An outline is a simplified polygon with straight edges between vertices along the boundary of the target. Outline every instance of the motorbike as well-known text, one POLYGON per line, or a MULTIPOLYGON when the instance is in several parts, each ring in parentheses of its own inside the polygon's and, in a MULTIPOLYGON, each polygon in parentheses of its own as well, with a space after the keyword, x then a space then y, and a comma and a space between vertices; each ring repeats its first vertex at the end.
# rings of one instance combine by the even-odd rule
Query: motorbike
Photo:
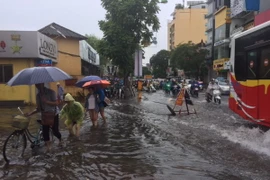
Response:
POLYGON ((206 94, 206 100, 208 103, 212 101, 212 99, 214 99, 214 103, 221 104, 221 92, 219 88, 213 88, 213 95, 209 93, 206 94))
POLYGON ((105 88, 104 91, 106 97, 111 98, 112 97, 111 88, 109 87, 107 88, 105 88))
POLYGON ((125 95, 124 86, 120 86, 122 87, 119 89, 118 99, 119 98, 123 99, 125 95))
POLYGON ((156 90, 154 86, 152 85, 154 84, 150 84, 148 88, 147 87, 147 92, 156 92, 156 90))
POLYGON ((164 89, 164 90, 166 94, 170 94, 171 88, 171 84, 170 83, 166 83, 164 89))
POLYGON ((177 95, 180 91, 180 86, 178 85, 173 85, 172 90, 171 90, 173 95, 177 95))
POLYGON ((202 81, 198 81, 199 85, 199 90, 202 91, 203 91, 203 82, 202 81))
POLYGON ((199 91, 199 85, 197 84, 192 84, 190 89, 190 93, 193 97, 197 97, 198 99, 199 91))

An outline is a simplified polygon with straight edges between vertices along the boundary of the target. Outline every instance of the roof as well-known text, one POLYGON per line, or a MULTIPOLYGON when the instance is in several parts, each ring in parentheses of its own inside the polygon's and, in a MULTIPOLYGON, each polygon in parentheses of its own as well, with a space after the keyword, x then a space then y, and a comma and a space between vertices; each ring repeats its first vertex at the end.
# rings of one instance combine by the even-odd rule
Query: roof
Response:
POLYGON ((39 32, 41 32, 43 34, 50 36, 59 36, 59 35, 65 38, 68 37, 68 38, 72 38, 80 40, 83 40, 88 39, 86 37, 77 33, 66 28, 55 23, 52 23, 39 30, 39 32))

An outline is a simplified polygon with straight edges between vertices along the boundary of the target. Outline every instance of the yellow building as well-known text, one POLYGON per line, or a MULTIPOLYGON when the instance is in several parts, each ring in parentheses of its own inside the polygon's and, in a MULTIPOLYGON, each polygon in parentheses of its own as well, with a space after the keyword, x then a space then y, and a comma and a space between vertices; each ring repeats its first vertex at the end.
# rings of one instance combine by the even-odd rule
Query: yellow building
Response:
POLYGON ((205 34, 207 19, 206 21, 205 16, 207 13, 206 4, 200 4, 184 9, 175 9, 174 13, 172 14, 173 18, 173 20, 168 23, 168 50, 171 50, 181 43, 187 43, 191 41, 196 44, 200 43, 203 39, 204 43, 206 39, 206 34, 205 34))
MULTIPOLYGON (((46 60, 46 62, 51 62, 50 66, 55 66, 66 72, 74 78, 70 80, 60 81, 60 83, 64 88, 66 93, 70 93, 75 96, 81 89, 74 86, 77 81, 87 75, 99 75, 99 56, 95 50, 85 41, 86 37, 70 30, 55 23, 53 23, 37 31, 0 31, 0 105, 25 104, 23 103, 36 104, 35 94, 36 96, 36 88, 33 86, 18 86, 10 87, 5 84, 16 74, 17 74, 21 69, 38 66, 46 60)), ((46 86, 56 91, 57 91, 56 82, 46 84, 46 86)))
MULTIPOLYGON (((80 54, 80 41, 83 40, 87 39, 86 37, 81 35, 66 28, 55 23, 52 23, 39 30, 39 32, 48 36, 53 39, 57 42, 58 50, 58 61, 56 65, 55 66, 61 69, 73 77, 75 79, 60 82, 61 86, 65 89, 65 92, 68 92, 72 94, 72 95, 76 95, 76 93, 79 89, 74 86, 74 85, 77 81, 83 77, 82 74, 82 64, 80 54)), ((57 89, 56 83, 51 83, 50 88, 56 91, 57 89)))
POLYGON ((57 43, 52 39, 36 31, 0 31, 0 100, 0 104, 7 105, 15 104, 20 105, 24 103, 35 103, 35 98, 36 90, 34 86, 18 86, 10 87, 5 84, 16 74, 23 69, 36 66, 43 60, 49 59, 53 64, 57 63, 57 43))

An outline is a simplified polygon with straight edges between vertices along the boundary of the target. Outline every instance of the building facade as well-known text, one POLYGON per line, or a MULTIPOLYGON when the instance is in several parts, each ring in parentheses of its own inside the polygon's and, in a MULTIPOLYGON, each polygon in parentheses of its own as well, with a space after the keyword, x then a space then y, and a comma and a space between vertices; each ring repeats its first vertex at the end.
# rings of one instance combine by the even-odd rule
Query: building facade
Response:
MULTIPOLYGON (((99 75, 99 66, 100 62, 98 53, 85 41, 86 37, 83 36, 55 23, 53 23, 37 31, 0 31, 0 105, 15 104, 36 104, 36 88, 33 86, 16 86, 12 87, 6 86, 6 83, 16 74, 23 69, 38 66, 54 66, 59 68, 66 72, 73 77, 73 79, 60 82, 66 93, 72 93, 75 97, 80 89, 74 86, 77 81, 87 75, 99 75)), ((56 91, 57 87, 56 82, 44 84, 48 87, 56 91)))
MULTIPOLYGON (((213 68, 214 72, 208 77, 214 77, 221 76, 228 79, 229 64, 228 63, 230 56, 230 39, 236 35, 255 26, 256 17, 261 20, 257 20, 258 24, 261 23, 258 21, 266 22, 265 18, 270 17, 266 15, 269 8, 267 6, 268 2, 270 4, 268 0, 207 0, 208 9, 214 8, 213 11, 214 15, 212 20, 210 17, 212 16, 206 16, 207 21, 208 19, 208 24, 213 24, 214 26, 212 34, 211 34, 209 29, 206 30, 207 36, 208 39, 213 38, 212 48, 208 49, 215 50, 205 59, 209 62, 213 61, 213 68), (266 13, 260 17, 259 16, 260 14, 257 15, 258 11, 266 13)), ((211 46, 210 43, 206 42, 208 46, 211 46)))
POLYGON ((206 25, 206 33, 205 31, 206 37, 205 48, 207 49, 209 53, 206 56, 206 62, 208 69, 208 81, 210 81, 210 77, 212 77, 213 71, 212 65, 213 61, 213 51, 214 53, 213 44, 214 30, 214 4, 214 0, 208 0, 207 2, 206 0, 208 14, 205 15, 205 18, 207 22, 206 25))
MULTIPOLYGON (((91 46, 87 46, 83 41, 87 39, 86 37, 79 34, 73 31, 55 23, 52 23, 39 30, 42 33, 50 37, 56 41, 58 46, 58 63, 54 66, 58 67, 73 77, 73 79, 60 82, 60 84, 64 87, 65 91, 70 93, 74 96, 76 96, 78 91, 80 91, 80 89, 74 86, 77 81, 87 75, 99 75, 98 72, 97 62, 99 66, 99 57, 96 52, 91 46)), ((51 89, 56 90, 56 83, 51 83, 51 89)))
POLYGON ((36 90, 34 86, 16 86, 10 87, 5 84, 16 74, 23 69, 42 65, 43 60, 50 60, 52 66, 58 63, 58 47, 56 41, 48 37, 37 31, 0 31, 0 105, 9 105, 9 103, 22 104, 25 102, 28 103, 35 103, 36 90))
POLYGON ((202 40, 206 41, 205 29, 206 19, 205 21, 205 16, 207 13, 206 3, 202 3, 202 4, 193 5, 188 8, 177 8, 177 5, 175 10, 172 15, 174 19, 168 22, 168 26, 168 50, 172 50, 173 49, 178 45, 182 43, 187 43, 190 41, 196 44, 200 43, 202 40))
POLYGON ((228 62, 230 57, 230 51, 229 47, 230 39, 230 26, 231 22, 230 15, 230 0, 223 0, 219 1, 219 0, 214 2, 215 14, 214 12, 215 27, 214 25, 215 35, 213 39, 214 40, 213 65, 213 69, 216 73, 215 72, 214 77, 221 76, 227 78, 228 74, 228 69, 223 65, 228 62))

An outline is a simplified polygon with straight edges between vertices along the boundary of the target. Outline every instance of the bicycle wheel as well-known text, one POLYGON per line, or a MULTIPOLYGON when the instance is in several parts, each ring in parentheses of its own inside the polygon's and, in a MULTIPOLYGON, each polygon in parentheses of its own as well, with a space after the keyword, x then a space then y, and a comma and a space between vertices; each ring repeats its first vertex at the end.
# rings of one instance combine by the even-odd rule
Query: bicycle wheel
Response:
POLYGON ((3 147, 3 156, 6 162, 9 163, 10 161, 14 161, 18 160, 18 158, 22 157, 24 153, 27 143, 25 133, 24 135, 24 131, 14 131, 13 133, 9 135, 9 136, 6 140, 3 147))

